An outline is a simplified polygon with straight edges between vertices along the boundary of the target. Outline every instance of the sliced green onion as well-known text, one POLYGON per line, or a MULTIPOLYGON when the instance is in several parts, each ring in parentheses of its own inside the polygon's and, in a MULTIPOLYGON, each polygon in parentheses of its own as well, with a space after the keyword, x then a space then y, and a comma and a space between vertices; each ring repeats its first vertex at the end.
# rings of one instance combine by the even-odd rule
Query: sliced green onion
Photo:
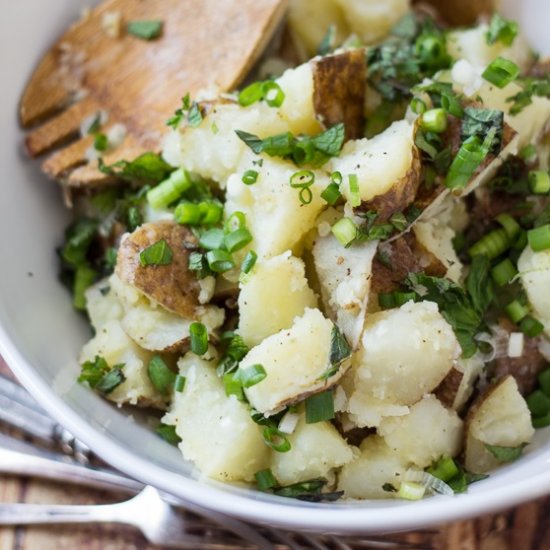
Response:
POLYGON ((524 334, 530 337, 535 337, 540 335, 544 330, 544 325, 536 319, 530 315, 528 315, 523 318, 519 324, 520 328, 524 334))
POLYGON ((262 99, 264 95, 263 88, 263 82, 259 81, 251 84, 245 88, 239 93, 238 100, 239 104, 244 107, 251 105, 262 99))
POLYGON ((444 36, 436 34, 432 32, 424 32, 416 39, 415 48, 417 54, 423 64, 432 69, 436 69, 443 68, 448 62, 448 57, 445 40, 444 36))
POLYGON ((299 195, 299 199, 302 204, 305 205, 311 204, 311 203, 313 199, 313 194, 309 187, 305 187, 300 190, 299 195))
POLYGON ((253 268, 256 263, 258 258, 257 253, 251 250, 247 253, 247 254, 241 265, 241 271, 246 274, 248 274, 253 268))
POLYGON ((267 377, 267 374, 264 367, 260 364, 256 364, 251 366, 244 369, 239 368, 236 372, 234 376, 235 380, 241 383, 244 388, 249 388, 259 383, 267 377))
POLYGON ((282 453, 290 451, 291 445, 286 435, 281 432, 275 427, 271 426, 266 426, 262 432, 263 438, 265 443, 274 450, 282 453))
POLYGON ((225 236, 225 246, 230 253, 237 251, 243 248, 249 244, 253 239, 253 238, 249 230, 243 227, 225 236))
POLYGON ((246 400, 241 383, 234 378, 234 373, 227 373, 223 375, 223 381, 226 397, 233 395, 241 402, 246 402, 246 400))
POLYGON ((197 355, 204 355, 208 350, 208 335, 207 328, 201 323, 195 322, 190 325, 189 329, 191 346, 191 351, 197 355))
POLYGON ((539 170, 529 172, 528 182, 531 192, 535 194, 548 194, 550 191, 550 175, 547 171, 539 170))
POLYGON ((320 195, 322 199, 324 199, 328 204, 332 206, 337 203, 340 198, 341 198, 341 194, 339 189, 339 185, 333 182, 332 182, 322 191, 320 195))
POLYGON ((431 466, 427 468, 427 472, 441 480, 447 482, 457 476, 460 472, 455 462, 452 458, 448 456, 444 456, 431 466))
POLYGON ((108 137, 104 134, 103 133, 99 133, 95 135, 94 140, 94 149, 99 152, 103 152, 106 151, 109 145, 108 137))
POLYGON ((478 255, 486 255, 489 259, 493 259, 504 253, 510 246, 510 240, 506 230, 504 229, 496 229, 486 234, 469 249, 468 252, 471 257, 478 255))
POLYGON ((419 483, 413 482, 405 481, 400 484, 399 490, 397 494, 398 497, 408 500, 419 500, 423 498, 426 490, 425 486, 419 483))
POLYGON ((542 390, 538 389, 527 396, 526 401, 527 404, 532 416, 537 417, 543 416, 550 413, 550 398, 542 390))
POLYGON ((350 193, 349 202, 352 207, 357 207, 361 205, 361 200, 359 191, 359 187, 358 178, 356 174, 349 174, 349 189, 350 193))
POLYGON ((224 230, 227 234, 241 228, 246 227, 246 217, 244 213, 239 211, 232 213, 226 221, 224 225, 224 230))
POLYGON ((521 231, 521 227, 515 219, 508 214, 504 213, 496 217, 495 219, 505 230, 508 236, 511 240, 521 231))
POLYGON ((175 379, 174 384, 174 390, 177 392, 183 392, 185 387, 186 381, 186 377, 178 374, 175 379))
POLYGON ((257 171, 253 170, 248 170, 246 171, 245 171, 242 177, 242 182, 246 185, 252 185, 257 182, 258 177, 259 175, 257 171))
POLYGON ((160 183, 149 191, 146 196, 148 202, 153 209, 159 210, 167 207, 172 203, 179 199, 183 193, 191 187, 192 183, 188 173, 182 168, 173 171, 169 178, 160 183))
POLYGON ((427 107, 425 102, 419 98, 416 97, 412 99, 411 104, 411 109, 414 113, 419 115, 420 114, 424 113, 426 111, 427 107))
POLYGON ((447 115, 444 109, 440 108, 435 109, 431 109, 423 113, 420 119, 420 125, 424 130, 436 133, 440 133, 444 132, 447 128, 447 115))
POLYGON ((162 266, 171 264, 173 259, 173 252, 165 239, 161 239, 140 252, 140 262, 141 266, 162 266))
POLYGON ((330 420, 335 417, 333 393, 332 388, 323 392, 309 396, 305 401, 305 409, 306 423, 309 424, 330 420))
POLYGON ((517 300, 515 300, 508 304, 505 309, 507 314, 512 321, 517 324, 520 321, 529 313, 529 310, 517 300))
POLYGON ((347 217, 344 217, 334 224, 331 230, 333 234, 344 247, 348 246, 356 239, 358 230, 353 220, 347 217))
POLYGON ((214 228, 207 231, 202 234, 199 239, 199 243, 201 247, 207 250, 215 250, 220 249, 224 245, 225 235, 224 231, 218 228, 214 228))
POLYGON ((216 273, 222 273, 230 270, 234 268, 235 264, 231 255, 231 254, 226 251, 219 249, 217 250, 212 250, 207 253, 206 256, 209 268, 216 273))
POLYGON ((175 373, 171 371, 164 361, 160 356, 154 356, 149 363, 147 371, 150 380, 156 390, 163 394, 167 394, 174 386, 176 375, 175 373))
POLYGON ((290 183, 291 187, 296 188, 302 188, 311 186, 315 180, 315 174, 310 170, 302 170, 293 174, 290 179, 290 183))
POLYGON ((277 480, 270 469, 265 469, 255 473, 255 477, 257 486, 260 491, 266 491, 279 485, 277 480))
POLYGON ((529 144, 525 146, 519 151, 519 154, 520 158, 521 158, 527 162, 534 160, 537 156, 537 151, 536 147, 532 144, 529 144))
POLYGON ((330 179, 331 183, 335 183, 336 185, 340 186, 343 180, 343 177, 340 171, 335 171, 331 173, 330 179))
POLYGON ((550 397, 550 369, 545 369, 545 370, 541 372, 538 376, 538 382, 540 387, 545 394, 550 397))
POLYGON ((201 210, 199 205, 189 202, 179 203, 174 212, 174 217, 176 222, 183 225, 198 225, 201 220, 201 210))
POLYGON ((492 268, 491 273, 493 279, 498 286, 502 287, 511 282, 518 273, 517 269, 509 258, 507 258, 502 261, 492 268))
POLYGON ((203 201, 198 204, 201 216, 200 224, 208 226, 209 225, 214 225, 218 224, 221 220, 223 216, 223 206, 217 201, 203 201))
POLYGON ((498 56, 485 70, 482 74, 482 77, 499 88, 503 88, 518 77, 520 73, 519 67, 511 61, 498 56))
POLYGON ((271 107, 277 108, 281 106, 285 99, 285 94, 278 83, 268 80, 263 83, 262 87, 263 97, 266 103, 271 107))
POLYGON ((465 188, 476 171, 490 151, 496 136, 496 130, 494 127, 487 135, 483 143, 477 135, 472 136, 463 142, 456 156, 453 160, 447 174, 445 181, 445 185, 452 190, 460 190, 465 188))
POLYGON ((86 299, 85 292, 95 281, 97 276, 97 272, 89 266, 84 265, 77 268, 75 274, 73 286, 73 304, 74 308, 80 311, 86 311, 86 299))
POLYGON ((536 252, 546 250, 550 248, 550 223, 542 226, 535 228, 527 232, 528 242, 532 250, 536 252))

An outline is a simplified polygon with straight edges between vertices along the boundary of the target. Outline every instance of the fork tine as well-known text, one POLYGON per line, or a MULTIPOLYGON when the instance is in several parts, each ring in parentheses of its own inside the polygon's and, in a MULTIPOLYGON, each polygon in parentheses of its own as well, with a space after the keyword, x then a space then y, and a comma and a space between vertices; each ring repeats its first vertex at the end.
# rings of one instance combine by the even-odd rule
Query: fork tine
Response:
POLYGON ((29 127, 41 121, 62 109, 68 104, 76 89, 76 85, 67 80, 60 72, 60 60, 62 53, 58 48, 53 48, 43 59, 34 73, 22 96, 19 110, 22 127, 29 127))
POLYGON ((51 119, 28 134, 26 138, 26 145, 29 156, 36 157, 66 142, 72 138, 77 137, 83 120, 95 113, 100 111, 100 106, 92 96, 88 96, 81 101, 75 103, 57 116, 51 119))
POLYGON ((69 172, 79 166, 86 163, 86 151, 92 146, 94 141, 92 136, 86 136, 56 152, 45 161, 42 166, 45 173, 52 178, 56 179, 61 178, 69 172))

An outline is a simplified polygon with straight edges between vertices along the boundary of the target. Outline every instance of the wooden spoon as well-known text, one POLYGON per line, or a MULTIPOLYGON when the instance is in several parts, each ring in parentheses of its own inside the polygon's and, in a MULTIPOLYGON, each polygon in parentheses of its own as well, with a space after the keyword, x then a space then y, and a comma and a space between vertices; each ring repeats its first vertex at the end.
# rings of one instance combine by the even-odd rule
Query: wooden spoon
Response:
POLYGON ((39 63, 22 96, 20 107, 20 123, 26 128, 37 125, 26 137, 28 154, 35 157, 58 148, 43 164, 43 170, 51 177, 62 180, 70 187, 81 187, 105 182, 107 177, 98 170, 96 161, 88 161, 88 153, 94 142, 93 135, 80 136, 81 125, 85 119, 105 111, 109 118, 100 131, 105 133, 116 124, 126 131, 124 142, 104 155, 105 164, 110 164, 122 159, 130 160, 148 150, 159 151, 167 120, 181 104, 181 99, 187 92, 193 97, 199 90, 214 86, 221 91, 227 91, 235 87, 249 70, 275 31, 285 12, 287 0, 107 0, 92 10, 64 34, 39 63), (149 41, 138 38, 126 32, 126 23, 151 20, 162 22, 162 32, 158 38, 149 41))

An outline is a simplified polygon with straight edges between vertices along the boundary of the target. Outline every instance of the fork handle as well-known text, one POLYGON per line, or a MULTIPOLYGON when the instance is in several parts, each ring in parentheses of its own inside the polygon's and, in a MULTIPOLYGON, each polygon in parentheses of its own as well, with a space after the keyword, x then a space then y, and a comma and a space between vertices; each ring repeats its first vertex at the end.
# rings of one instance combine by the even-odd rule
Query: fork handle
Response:
POLYGON ((21 452, 2 448, 0 452, 0 473, 43 478, 111 491, 118 490, 128 493, 135 494, 143 488, 143 484, 129 478, 107 470, 94 469, 70 462, 44 456, 26 454, 21 452))
POLYGON ((117 518, 113 505, 61 505, 19 504, 0 504, 0 525, 6 526, 25 525, 56 524, 93 523, 122 523, 117 518))

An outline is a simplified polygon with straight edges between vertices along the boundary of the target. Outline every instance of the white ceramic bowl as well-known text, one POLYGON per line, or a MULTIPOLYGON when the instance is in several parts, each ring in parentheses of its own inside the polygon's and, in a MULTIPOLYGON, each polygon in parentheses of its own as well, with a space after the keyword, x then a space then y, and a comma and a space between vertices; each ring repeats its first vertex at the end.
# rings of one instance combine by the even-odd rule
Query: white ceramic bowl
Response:
MULTIPOLYGON (((0 320, 0 352, 34 396, 52 415, 108 462, 132 476, 202 507, 277 526, 354 534, 411 529, 471 516, 512 505, 550 492, 550 431, 539 431, 527 456, 471 487, 467 494, 451 498, 439 497, 413 503, 394 501, 345 502, 319 505, 275 498, 249 490, 198 479, 197 471, 182 461, 179 452, 133 420, 129 412, 116 409, 75 382, 79 369, 76 359, 80 346, 90 334, 86 323, 73 312, 68 295, 58 282, 55 248, 62 240, 62 231, 69 217, 62 206, 59 188, 40 174, 38 164, 25 158, 16 114, 19 95, 36 62, 56 37, 90 0, 19 0, 15 2, 3 2, 0 23, 0 66, 2 77, 0 89, 0 255, 1 261, 0 320)), ((546 28, 550 6, 545 0, 508 1, 527 29, 530 37, 540 50, 550 51, 546 28)))

